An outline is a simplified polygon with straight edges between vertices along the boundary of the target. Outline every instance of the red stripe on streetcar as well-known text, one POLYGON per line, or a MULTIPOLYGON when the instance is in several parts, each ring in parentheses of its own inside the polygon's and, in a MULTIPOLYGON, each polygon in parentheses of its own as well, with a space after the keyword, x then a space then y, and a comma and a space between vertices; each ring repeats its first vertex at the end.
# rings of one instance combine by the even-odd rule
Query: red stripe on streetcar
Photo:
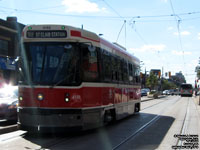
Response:
POLYGON ((81 32, 73 30, 71 30, 71 36, 80 37, 81 37, 81 32))
POLYGON ((94 42, 98 42, 99 43, 101 41, 97 40, 96 40, 82 36, 80 31, 71 30, 71 36, 79 37, 85 39, 90 40, 94 42))
POLYGON ((127 53, 126 53, 115 45, 114 45, 111 43, 101 38, 99 40, 95 40, 87 37, 82 36, 80 31, 73 30, 69 31, 71 32, 71 36, 77 37, 89 40, 94 42, 101 43, 108 47, 109 47, 114 50, 117 51, 122 55, 127 56, 131 59, 134 58, 132 57, 127 53))

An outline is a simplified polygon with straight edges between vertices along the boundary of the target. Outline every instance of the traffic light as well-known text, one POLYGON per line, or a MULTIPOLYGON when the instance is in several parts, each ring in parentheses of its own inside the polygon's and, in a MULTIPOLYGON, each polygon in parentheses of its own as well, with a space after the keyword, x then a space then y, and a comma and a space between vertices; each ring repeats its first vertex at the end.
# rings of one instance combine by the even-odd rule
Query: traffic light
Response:
POLYGON ((171 78, 171 72, 169 72, 169 78, 171 78))
POLYGON ((144 73, 140 72, 140 78, 143 78, 143 74, 144 73))
POLYGON ((165 77, 169 76, 168 75, 167 71, 165 74, 165 77))
POLYGON ((160 79, 161 76, 161 72, 159 70, 158 75, 160 79))

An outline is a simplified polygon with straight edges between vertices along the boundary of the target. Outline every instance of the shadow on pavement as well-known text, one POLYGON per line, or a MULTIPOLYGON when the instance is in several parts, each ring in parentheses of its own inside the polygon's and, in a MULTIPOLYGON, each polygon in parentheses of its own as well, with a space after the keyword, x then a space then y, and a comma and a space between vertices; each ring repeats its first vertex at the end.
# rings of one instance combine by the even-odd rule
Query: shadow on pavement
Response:
MULTIPOLYGON (((126 118, 98 129, 91 130, 72 133, 52 134, 44 134, 46 135, 34 134, 35 135, 28 134, 24 136, 25 139, 31 142, 41 146, 41 148, 58 149, 72 149, 76 150, 83 149, 103 150, 111 149, 120 143, 132 134, 134 133, 145 124, 157 116, 153 114, 139 113, 126 118)), ((171 117, 165 116, 161 116, 158 120, 150 124, 127 142, 127 143, 119 147, 119 149, 145 149, 152 150, 157 148, 164 138, 173 123, 175 119, 171 117)))
POLYGON ((10 121, 4 120, 0 120, 0 127, 3 127, 11 125, 17 124, 17 120, 8 120, 10 121))

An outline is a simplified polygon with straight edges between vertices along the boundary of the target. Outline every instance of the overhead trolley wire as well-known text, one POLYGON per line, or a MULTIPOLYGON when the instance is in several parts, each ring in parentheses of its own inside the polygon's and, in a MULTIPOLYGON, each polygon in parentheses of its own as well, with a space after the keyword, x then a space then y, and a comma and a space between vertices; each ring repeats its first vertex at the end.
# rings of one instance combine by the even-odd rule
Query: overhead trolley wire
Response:
POLYGON ((140 39, 141 40, 145 43, 144 44, 148 45, 148 41, 147 43, 146 41, 137 30, 136 25, 136 21, 134 19, 132 22, 131 21, 129 25, 131 25, 131 26, 134 30, 137 35, 140 39))
MULTIPOLYGON (((76 17, 83 18, 93 18, 110 19, 123 19, 123 21, 126 20, 136 20, 137 18, 137 22, 152 22, 156 21, 156 22, 173 21, 168 19, 166 20, 143 20, 141 19, 162 18, 167 18, 176 16, 187 16, 191 15, 200 14, 200 12, 198 11, 184 13, 176 14, 175 13, 167 15, 160 15, 142 16, 124 16, 124 17, 120 15, 118 11, 117 11, 110 5, 104 0, 102 0, 109 8, 117 14, 117 16, 93 16, 75 15, 61 14, 45 12, 37 11, 38 10, 54 9, 55 8, 62 7, 62 5, 54 6, 51 7, 37 8, 29 10, 20 9, 12 8, 1 6, 0 7, 0 11, 11 10, 15 11, 17 13, 25 13, 23 12, 30 13, 41 14, 45 15, 60 16, 76 17)), ((195 18, 182 19, 182 21, 192 20, 196 19, 200 19, 200 17, 193 17, 195 18)))
POLYGON ((186 75, 187 73, 188 72, 184 69, 186 69, 185 66, 185 58, 184 54, 185 56, 184 52, 185 53, 183 49, 183 46, 181 37, 180 28, 180 24, 182 20, 179 16, 179 15, 176 14, 172 3, 172 0, 169 0, 170 4, 170 6, 174 15, 175 20, 177 25, 178 35, 180 46, 180 50, 182 51, 183 55, 183 67, 186 75))
POLYGON ((102 0, 114 13, 115 11, 115 15, 116 13, 120 18, 124 19, 124 22, 121 28, 117 37, 116 42, 118 41, 120 35, 123 28, 125 28, 125 49, 126 47, 126 35, 127 37, 126 32, 126 22, 125 17, 121 16, 118 12, 119 11, 117 11, 109 4, 104 0, 102 0))
POLYGON ((117 42, 119 38, 120 34, 126 23, 126 20, 124 20, 124 22, 118 34, 116 41, 117 42))
POLYGON ((117 11, 109 4, 104 0, 102 0, 111 10, 112 8, 112 11, 116 13, 119 17, 125 19, 125 18, 121 16, 118 12, 119 11, 117 11))

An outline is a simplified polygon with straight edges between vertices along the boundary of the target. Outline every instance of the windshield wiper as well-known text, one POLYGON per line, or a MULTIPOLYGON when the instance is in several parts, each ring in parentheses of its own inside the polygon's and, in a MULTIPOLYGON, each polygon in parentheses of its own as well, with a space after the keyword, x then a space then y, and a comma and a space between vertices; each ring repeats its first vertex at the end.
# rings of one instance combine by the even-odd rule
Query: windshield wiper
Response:
POLYGON ((42 64, 41 72, 40 76, 40 80, 38 81, 41 81, 44 71, 44 69, 46 58, 46 54, 47 48, 46 46, 44 51, 43 55, 44 53, 42 64))
POLYGON ((72 80, 69 81, 71 82, 72 84, 75 80, 76 76, 76 72, 77 68, 75 64, 75 68, 74 71, 70 73, 64 78, 60 80, 51 86, 50 88, 52 88, 67 80, 68 79, 69 80, 68 77, 69 79, 72 75, 72 80))
POLYGON ((52 88, 53 88, 61 83, 65 81, 69 78, 71 74, 68 75, 64 78, 60 80, 51 86, 49 87, 52 88))

